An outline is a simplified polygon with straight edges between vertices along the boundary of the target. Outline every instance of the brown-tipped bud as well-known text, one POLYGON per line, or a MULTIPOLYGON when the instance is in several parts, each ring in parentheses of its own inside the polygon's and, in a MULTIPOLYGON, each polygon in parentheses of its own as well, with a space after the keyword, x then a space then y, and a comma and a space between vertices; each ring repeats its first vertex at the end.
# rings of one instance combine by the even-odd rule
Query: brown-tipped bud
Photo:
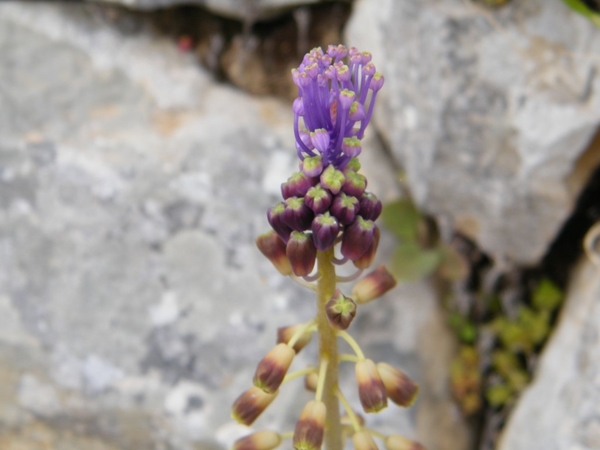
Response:
POLYGON ((354 266, 360 269, 365 269, 371 266, 373 262, 376 255, 380 238, 380 230, 376 225, 374 229, 373 239, 371 244, 367 250, 362 256, 357 259, 353 261, 354 266))
POLYGON ((318 374, 315 372, 310 372, 305 376, 304 383, 306 390, 310 391, 311 392, 316 392, 318 384, 319 378, 318 374))
POLYGON ((386 450, 425 450, 425 447, 416 442, 409 439, 403 436, 397 435, 389 435, 385 440, 385 446, 386 450))
POLYGON ((331 327, 337 330, 346 330, 349 326, 356 315, 357 307, 355 302, 350 298, 344 296, 339 289, 336 289, 332 298, 327 303, 325 307, 327 317, 331 327))
POLYGON ((286 245, 274 230, 271 230, 257 237, 255 242, 258 248, 264 256, 268 258, 278 271, 285 276, 292 274, 292 268, 286 254, 286 245))
POLYGON ((388 398, 398 405, 404 407, 412 406, 419 392, 419 386, 413 381, 403 372, 386 363, 381 362, 376 365, 378 371, 385 387, 388 398))
POLYGON ((294 349, 286 344, 282 343, 276 345, 258 364, 253 380, 253 384, 265 392, 270 393, 277 391, 283 380, 292 362, 295 355, 294 349))
POLYGON ((381 296, 396 286, 397 283, 395 279, 383 264, 357 282, 353 288, 352 292, 352 296, 358 304, 365 304, 381 296))
POLYGON ((375 413, 387 407, 387 397, 385 388, 374 362, 369 359, 365 359, 356 363, 355 370, 360 400, 364 411, 367 413, 375 413))
POLYGON ((294 431, 293 442, 294 449, 299 450, 320 450, 322 445, 324 433, 326 414, 326 408, 324 403, 319 401, 314 400, 308 402, 305 406, 297 423, 294 431))
POLYGON ((234 443, 233 450, 272 450, 278 447, 281 442, 281 438, 278 433, 271 431, 260 431, 239 439, 234 443))
POLYGON ((374 440, 370 434, 366 431, 359 431, 354 434, 352 439, 353 441, 353 445, 355 450, 379 450, 374 440))
POLYGON ((311 234, 294 231, 291 234, 286 247, 286 253, 291 265, 293 273, 297 276, 305 276, 310 274, 314 267, 316 259, 316 249, 311 234))
POLYGON ((234 403, 232 407, 232 418, 239 423, 246 425, 251 425, 258 417, 270 404, 277 397, 277 392, 270 394, 264 392, 260 389, 256 387, 252 387, 239 396, 234 403))
POLYGON ((362 217, 358 216, 353 223, 344 230, 342 239, 341 252, 343 256, 353 261, 361 257, 369 248, 373 240, 375 225, 372 221, 363 219, 362 217))
MULTIPOLYGON (((281 343, 288 344, 294 335, 301 331, 302 328, 306 328, 304 324, 298 324, 296 325, 278 328, 277 333, 277 343, 280 344, 281 343)), ((306 331, 296 341, 292 347, 297 355, 312 339, 312 332, 306 331)))

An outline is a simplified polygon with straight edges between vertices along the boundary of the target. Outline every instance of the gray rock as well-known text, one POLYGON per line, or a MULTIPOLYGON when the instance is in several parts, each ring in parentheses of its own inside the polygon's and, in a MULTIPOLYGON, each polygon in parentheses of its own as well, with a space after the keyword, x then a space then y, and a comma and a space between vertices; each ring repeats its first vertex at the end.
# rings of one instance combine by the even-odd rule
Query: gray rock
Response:
MULTIPOLYGON (((126 37, 97 21, 83 4, 4 4, 0 6, 0 380, 0 448, 48 448, 113 450, 118 448, 191 450, 222 448, 247 430, 231 423, 229 408, 235 398, 250 385, 256 362, 273 346, 276 327, 310 319, 314 310, 313 296, 279 275, 254 247, 254 237, 267 228, 265 210, 279 197, 280 184, 296 166, 290 105, 270 99, 257 99, 211 81, 196 65, 191 55, 179 53, 174 45, 141 34, 126 37)), ((428 345, 425 356, 420 354, 422 342, 447 342, 432 288, 423 283, 400 288, 379 302, 363 307, 353 331, 369 356, 401 366, 425 386, 432 378, 438 389, 409 411, 394 407, 368 421, 385 431, 415 435, 421 415, 453 410, 444 387, 445 368, 429 369, 438 345, 428 345)), ((308 399, 299 381, 285 388, 276 402, 255 426, 290 430, 304 401, 308 399)), ((366 172, 383 178, 372 184, 388 197, 395 188, 384 155, 365 158, 366 172)), ((345 365, 342 385, 354 406, 359 407, 350 363, 345 365)), ((297 366, 314 362, 315 348, 309 348, 298 357, 297 366)), ((384 233, 381 248, 388 251, 394 242, 384 233)), ((373 152, 382 150, 372 141, 373 152)))
POLYGON ((146 10, 162 8, 180 5, 193 5, 204 6, 215 13, 240 20, 249 20, 264 19, 290 9, 296 6, 316 3, 323 0, 87 0, 89 1, 110 3, 137 9, 146 10))
POLYGON ((585 259, 578 266, 574 272, 570 287, 566 295, 566 303, 561 313, 558 325, 542 354, 534 381, 522 395, 505 428, 498 450, 590 450, 600 448, 600 391, 598 384, 600 369, 600 339, 598 328, 600 317, 600 268, 585 259))
MULTIPOLYGON (((386 77, 386 86, 380 93, 376 123, 395 156, 405 169, 410 187, 418 204, 436 217, 446 229, 455 228, 474 239, 490 254, 522 264, 536 263, 543 254, 572 207, 575 199, 594 164, 588 161, 581 172, 575 170, 598 126, 600 114, 600 82, 595 68, 600 50, 600 35, 592 23, 569 9, 561 2, 537 0, 514 2, 496 11, 485 10, 468 1, 358 0, 346 32, 348 44, 373 52, 373 61, 386 77)), ((599 162, 598 152, 588 160, 599 162)))

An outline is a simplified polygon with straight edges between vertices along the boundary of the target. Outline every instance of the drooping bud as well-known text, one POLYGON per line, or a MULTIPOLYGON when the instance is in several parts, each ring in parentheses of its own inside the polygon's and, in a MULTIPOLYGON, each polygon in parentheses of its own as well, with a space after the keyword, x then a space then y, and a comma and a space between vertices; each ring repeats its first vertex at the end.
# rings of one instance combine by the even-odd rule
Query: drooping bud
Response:
POLYGON ((358 258, 353 261, 354 266, 360 269, 365 269, 371 266, 375 258, 377 251, 380 238, 380 230, 376 225, 374 229, 373 239, 370 246, 367 250, 362 256, 358 258))
POLYGON ((250 426, 258 417, 270 404, 276 397, 278 393, 276 392, 272 394, 266 393, 262 390, 256 387, 251 387, 237 398, 232 407, 232 418, 239 423, 250 426))
POLYGON ((273 393, 277 391, 283 380, 292 362, 295 355, 294 349, 286 344, 280 343, 275 346, 258 364, 253 380, 253 384, 267 393, 273 393))
POLYGON ((389 435, 385 440, 385 446, 386 450, 425 450, 425 447, 416 442, 409 439, 403 436, 397 435, 389 435))
MULTIPOLYGON (((291 197, 303 197, 309 189, 313 186, 318 182, 318 178, 311 178, 307 176, 304 172, 296 172, 291 175, 286 182, 281 185, 281 189, 283 198, 287 199, 291 197)), ((305 162, 306 164, 306 159, 310 159, 306 157, 305 162)))
POLYGON ((282 216, 282 219, 285 224, 293 230, 298 231, 304 231, 310 228, 311 223, 314 217, 314 213, 304 202, 304 198, 295 197, 291 197, 285 200, 285 209, 282 216))
POLYGON ((372 221, 363 219, 362 217, 358 216, 354 222, 344 230, 342 239, 341 252, 343 256, 351 260, 359 259, 369 248, 373 240, 375 225, 372 221))
POLYGON ((295 231, 294 230, 291 234, 286 247, 286 253, 291 265, 293 273, 297 276, 305 276, 310 274, 314 267, 316 258, 316 249, 311 234, 295 231))
POLYGON ((316 392, 318 384, 319 377, 317 372, 310 372, 305 376, 304 383, 306 390, 310 391, 311 392, 316 392))
POLYGON ((321 129, 317 129, 313 132, 310 133, 310 138, 312 143, 317 150, 322 154, 328 150, 330 142, 330 137, 326 129, 322 128, 321 129))
POLYGON ((313 240, 316 248, 322 251, 326 250, 332 247, 338 235, 340 227, 337 219, 329 214, 329 212, 325 212, 324 214, 320 214, 315 217, 312 223, 311 228, 313 235, 313 240))
MULTIPOLYGON (((291 326, 283 327, 278 328, 277 333, 277 343, 279 344, 283 343, 288 344, 292 338, 304 328, 307 327, 303 324, 299 324, 291 326)), ((312 338, 312 332, 305 330, 299 339, 298 338, 292 347, 297 355, 311 340, 312 338)))
POLYGON ((337 330, 346 330, 356 315, 357 309, 356 303, 351 298, 345 297, 339 289, 336 289, 333 296, 326 304, 325 308, 328 320, 331 327, 337 330))
POLYGON ((382 204, 380 200, 373 194, 369 192, 364 192, 360 200, 360 208, 358 214, 365 219, 374 221, 378 218, 381 213, 382 209, 382 204))
POLYGON ((360 401, 364 411, 367 413, 372 413, 377 412, 387 407, 387 397, 385 388, 374 362, 369 359, 365 359, 356 363, 355 370, 358 387, 360 401))
POLYGON ((266 430, 254 433, 250 435, 237 440, 234 444, 233 450, 272 450, 278 447, 281 443, 281 438, 279 434, 275 432, 266 430))
POLYGON ((376 72, 371 80, 369 87, 369 88, 373 90, 373 92, 378 92, 376 91, 380 90, 384 83, 384 77, 380 72, 376 72))
POLYGON ((365 304, 381 296, 396 286, 397 281, 384 265, 380 265, 377 269, 367 275, 357 282, 353 288, 352 292, 352 296, 358 304, 365 304))
POLYGON ((255 241, 258 248, 265 257, 267 257, 275 267, 282 275, 287 276, 292 273, 292 269, 286 254, 286 245, 273 229, 257 237, 255 241))
POLYGON ((290 227, 284 223, 283 218, 283 214, 285 210, 285 203, 280 202, 268 210, 267 214, 267 218, 269 223, 274 230, 281 238, 286 244, 288 240, 291 232, 292 231, 290 227))
POLYGON ((354 450, 379 450, 373 438, 368 432, 363 430, 364 431, 359 431, 354 434, 352 438, 354 450))
POLYGON ((365 191, 367 185, 367 181, 365 176, 361 174, 357 173, 353 171, 346 171, 345 174, 346 179, 343 188, 342 186, 342 191, 348 195, 355 197, 360 198, 365 191))
POLYGON ((381 362, 376 365, 378 371, 385 387, 388 398, 398 405, 404 407, 408 407, 413 404, 418 394, 419 386, 413 381, 403 372, 386 363, 381 362))
POLYGON ((302 170, 305 175, 310 178, 319 177, 323 170, 323 165, 322 158, 319 154, 317 156, 305 158, 302 165, 302 170))
POLYGON ((305 406, 295 427, 293 439, 293 446, 295 450, 320 450, 323 442, 326 413, 326 408, 324 402, 314 400, 308 402, 305 406))
POLYGON ((305 203, 308 207, 312 209, 315 214, 322 214, 328 210, 332 202, 332 195, 330 192, 319 185, 317 185, 309 189, 309 190, 304 198, 305 203))
POLYGON ((333 165, 329 165, 322 173, 320 178, 321 184, 324 188, 329 189, 334 195, 339 193, 345 181, 345 177, 343 173, 335 168, 333 165))
POLYGON ((331 212, 338 220, 343 225, 350 225, 354 220, 359 209, 359 202, 357 198, 341 192, 335 197, 331 206, 331 212))

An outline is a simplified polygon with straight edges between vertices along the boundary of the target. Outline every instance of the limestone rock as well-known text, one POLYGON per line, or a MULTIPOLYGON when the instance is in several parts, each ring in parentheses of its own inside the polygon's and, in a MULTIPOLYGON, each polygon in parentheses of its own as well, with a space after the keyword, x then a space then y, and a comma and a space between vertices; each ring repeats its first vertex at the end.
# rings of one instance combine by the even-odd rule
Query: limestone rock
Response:
MULTIPOLYGON (((600 45, 600 34, 592 23, 569 9, 562 2, 538 0, 510 2, 507 7, 491 11, 467 1, 444 0, 433 2, 422 0, 357 0, 352 18, 346 29, 347 43, 372 52, 374 62, 387 79, 378 104, 376 123, 395 156, 405 169, 414 198, 421 207, 438 218, 443 227, 453 227, 473 238, 487 251, 497 257, 523 264, 535 263, 541 257, 572 208, 575 199, 594 164, 587 162, 583 172, 577 171, 575 180, 569 178, 598 127, 600 114, 600 79, 595 75, 600 45)), ((600 154, 596 153, 589 161, 599 162, 600 154)))
POLYGON ((193 4, 206 7, 215 13, 241 20, 253 20, 266 18, 299 5, 316 3, 321 0, 87 0, 90 1, 98 1, 117 4, 131 8, 146 10, 162 8, 179 5, 188 5, 193 4))
POLYGON ((598 328, 600 321, 600 268, 585 259, 576 268, 557 327, 542 354, 534 381, 522 395, 506 426, 498 450, 590 450, 600 448, 600 390, 598 386, 600 371, 600 339, 598 328))
MULTIPOLYGON (((255 365, 274 343, 276 327, 308 320, 314 312, 314 297, 288 280, 282 279, 254 247, 254 237, 268 228, 264 211, 279 197, 280 184, 297 166, 293 142, 291 106, 271 99, 257 99, 215 83, 198 68, 191 55, 178 52, 174 44, 144 34, 124 35, 96 20, 86 4, 0 4, 0 381, 1 448, 85 448, 107 450, 114 448, 200 450, 223 448, 247 429, 231 424, 229 408, 235 398, 250 385, 255 365)), ((419 347, 426 335, 435 342, 432 329, 422 328, 438 314, 433 289, 422 283, 400 288, 361 310, 353 331, 373 359, 390 361, 425 383, 419 347)), ((299 382, 290 383, 255 426, 290 430, 307 395, 299 382)), ((415 435, 422 409, 428 404, 425 396, 418 412, 392 407, 368 421, 384 430, 415 435)), ((394 188, 384 155, 365 158, 365 171, 383 178, 372 184, 386 198, 394 188)), ((358 405, 351 365, 346 364, 342 384, 354 405, 358 405)), ((314 361, 315 349, 308 347, 298 358, 298 366, 314 361)), ((384 232, 381 247, 386 251, 394 244, 384 232)), ((436 372, 428 369, 426 374, 444 386, 436 372)))

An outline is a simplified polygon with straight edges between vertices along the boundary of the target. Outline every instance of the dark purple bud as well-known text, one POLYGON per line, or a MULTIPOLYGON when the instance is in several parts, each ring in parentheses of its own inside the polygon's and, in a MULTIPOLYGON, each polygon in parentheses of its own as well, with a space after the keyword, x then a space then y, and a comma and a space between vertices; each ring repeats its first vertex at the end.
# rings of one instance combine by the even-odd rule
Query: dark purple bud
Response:
POLYGON ((343 295, 339 289, 336 289, 333 296, 326 304, 325 309, 328 320, 331 327, 337 330, 345 330, 348 328, 355 316, 357 311, 357 305, 352 299, 343 295))
POLYGON ((343 225, 350 225, 354 221, 359 209, 359 202, 357 198, 345 194, 342 192, 334 198, 330 211, 338 220, 343 225))
POLYGON ((378 218, 381 213, 382 209, 382 204, 380 200, 373 194, 369 192, 364 192, 360 200, 360 208, 358 214, 365 219, 374 221, 378 218))
POLYGON ((283 214, 285 210, 285 204, 282 202, 277 203, 277 204, 267 211, 267 215, 268 221, 271 226, 280 237, 286 244, 292 231, 290 227, 284 223, 283 218, 283 214))
POLYGON ((371 244, 365 253, 360 257, 354 260, 353 261, 354 266, 360 269, 365 269, 371 266, 374 260, 377 251, 380 238, 380 232, 379 228, 375 225, 373 237, 371 244))
MULTIPOLYGON (((318 155, 313 157, 306 157, 303 162, 302 166, 302 170, 307 177, 311 178, 319 177, 323 170, 323 165, 321 156, 318 155)), ((318 182, 318 178, 316 179, 311 186, 312 186, 318 182)))
POLYGON ((332 194, 327 190, 323 188, 319 185, 309 188, 309 190, 304 198, 305 204, 316 214, 321 214, 328 210, 332 202, 332 194))
POLYGON ((335 169, 334 165, 329 165, 323 172, 320 177, 321 185, 325 188, 331 191, 334 195, 338 193, 345 182, 345 178, 344 174, 340 171, 335 169))
POLYGON ((340 227, 338 221, 327 212, 326 213, 317 215, 314 219, 311 226, 313 234, 313 240, 316 248, 322 251, 326 250, 332 247, 339 232, 340 227))
POLYGON ((376 228, 374 223, 370 220, 366 220, 359 216, 357 216, 356 220, 344 230, 342 239, 341 252, 343 256, 353 261, 364 255, 372 243, 376 228))
POLYGON ((353 171, 347 171, 345 174, 346 180, 342 188, 342 192, 354 197, 360 198, 365 191, 367 185, 367 181, 365 176, 357 173, 353 171))
POLYGON ((298 231, 304 231, 310 228, 314 215, 313 211, 305 204, 303 198, 291 197, 285 200, 285 208, 282 217, 284 223, 293 230, 298 231))
POLYGON ((297 276, 305 276, 310 274, 314 267, 316 258, 316 248, 313 242, 312 236, 308 233, 293 231, 291 234, 286 247, 286 253, 292 267, 293 273, 297 276))
POLYGON ((293 197, 303 197, 309 189, 313 186, 318 183, 319 179, 317 178, 310 178, 306 176, 304 172, 295 172, 286 182, 281 185, 281 189, 284 200, 293 197))

